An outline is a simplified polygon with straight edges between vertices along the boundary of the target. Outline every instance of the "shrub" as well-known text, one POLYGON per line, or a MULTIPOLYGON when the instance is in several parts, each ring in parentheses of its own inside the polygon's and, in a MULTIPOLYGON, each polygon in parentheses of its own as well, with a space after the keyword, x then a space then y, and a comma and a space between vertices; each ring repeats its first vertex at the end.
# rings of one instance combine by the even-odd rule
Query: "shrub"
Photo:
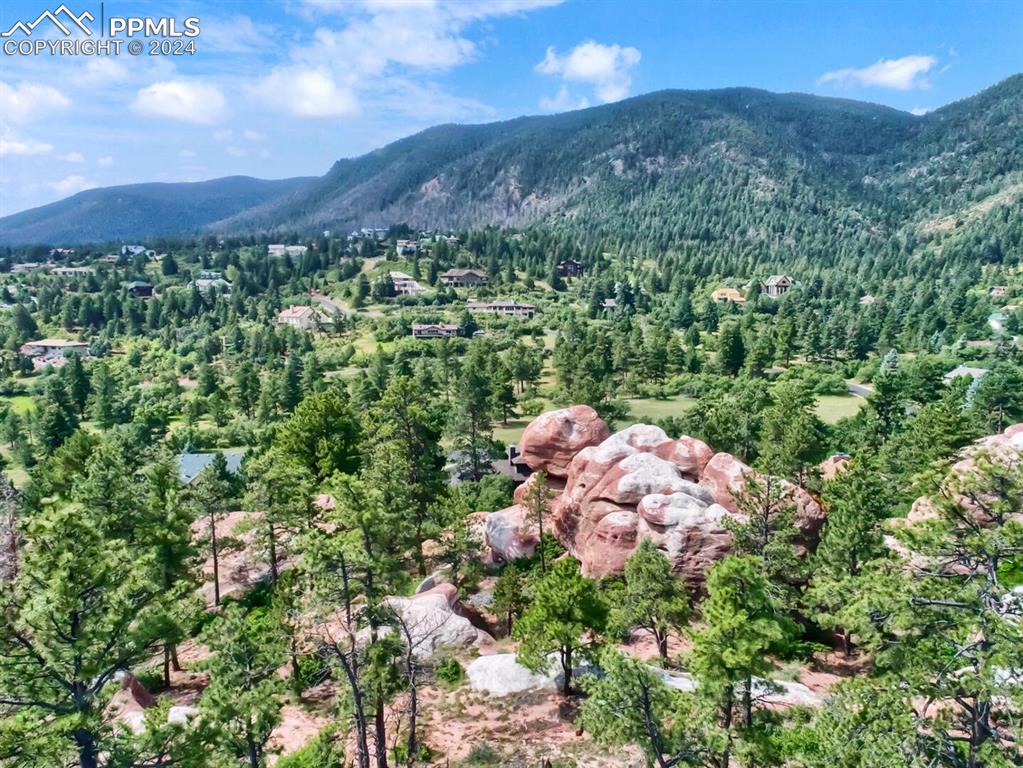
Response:
POLYGON ((464 671, 460 663, 455 658, 449 658, 441 661, 435 666, 435 672, 438 679, 444 683, 454 686, 461 682, 464 678, 464 671))

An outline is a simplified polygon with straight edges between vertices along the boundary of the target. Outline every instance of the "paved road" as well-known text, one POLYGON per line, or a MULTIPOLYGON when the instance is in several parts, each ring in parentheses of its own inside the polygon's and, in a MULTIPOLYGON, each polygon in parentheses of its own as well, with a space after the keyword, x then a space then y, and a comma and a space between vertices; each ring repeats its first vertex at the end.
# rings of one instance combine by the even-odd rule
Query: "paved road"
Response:
POLYGON ((869 386, 847 382, 847 389, 850 394, 859 397, 865 398, 874 393, 873 391, 869 386))

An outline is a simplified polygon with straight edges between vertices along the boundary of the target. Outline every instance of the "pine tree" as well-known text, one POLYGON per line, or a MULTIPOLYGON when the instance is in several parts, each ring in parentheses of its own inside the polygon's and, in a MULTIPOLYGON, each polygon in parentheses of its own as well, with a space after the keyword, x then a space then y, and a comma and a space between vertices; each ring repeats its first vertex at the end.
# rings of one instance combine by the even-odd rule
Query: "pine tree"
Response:
POLYGON ((668 655, 668 641, 671 634, 679 632, 688 619, 690 611, 689 601, 683 583, 673 571, 667 557, 657 549, 651 540, 645 539, 626 561, 624 573, 624 585, 608 595, 608 603, 612 606, 609 624, 626 633, 635 628, 644 629, 652 635, 662 660, 666 660, 668 655))
POLYGON ((532 601, 513 628, 513 636, 520 641, 517 657, 522 665, 537 673, 547 672, 550 666, 549 654, 557 654, 562 676, 561 690, 564 696, 571 694, 573 665, 581 658, 592 658, 596 650, 599 633, 603 631, 607 620, 608 608, 601 598, 594 582, 581 576, 577 562, 566 557, 554 563, 550 572, 536 583, 532 590, 532 601))

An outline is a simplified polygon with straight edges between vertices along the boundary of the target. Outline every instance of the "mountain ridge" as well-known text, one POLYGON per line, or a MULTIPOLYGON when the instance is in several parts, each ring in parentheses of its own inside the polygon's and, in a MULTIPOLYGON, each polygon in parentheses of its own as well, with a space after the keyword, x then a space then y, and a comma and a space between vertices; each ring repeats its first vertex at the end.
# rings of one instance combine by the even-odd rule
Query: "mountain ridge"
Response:
MULTIPOLYGON (((176 234, 304 232, 406 222, 420 228, 465 228, 493 225, 521 226, 540 223, 604 233, 646 226, 657 217, 693 218, 692 205, 704 198, 710 211, 729 201, 728 217, 770 219, 806 197, 828 217, 858 217, 892 232, 924 214, 953 214, 983 188, 988 196, 1011 174, 1022 171, 1023 75, 1015 75, 976 94, 921 116, 868 102, 740 87, 701 91, 663 90, 605 105, 553 115, 519 117, 489 124, 440 124, 357 157, 337 160, 323 176, 275 181, 249 180, 250 186, 264 185, 260 194, 234 195, 230 204, 215 204, 217 186, 238 176, 198 183, 212 185, 207 207, 197 211, 192 188, 183 193, 193 203, 183 211, 161 208, 164 235, 177 220, 189 226, 176 234)), ((80 199, 80 195, 0 220, 0 243, 52 242, 65 233, 52 209, 80 199)), ((112 228, 98 222, 87 231, 102 240, 145 236, 145 211, 112 228)), ((141 185, 87 191, 98 198, 141 185)), ((701 239, 698 232, 680 232, 678 242, 701 239)), ((711 238, 720 233, 720 222, 709 228, 711 238)))

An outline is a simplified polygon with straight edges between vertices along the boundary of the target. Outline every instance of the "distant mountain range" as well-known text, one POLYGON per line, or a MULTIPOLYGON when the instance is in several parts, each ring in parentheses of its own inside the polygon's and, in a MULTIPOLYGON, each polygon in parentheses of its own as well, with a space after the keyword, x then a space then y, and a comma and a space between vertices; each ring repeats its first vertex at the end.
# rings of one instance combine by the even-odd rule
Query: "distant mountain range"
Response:
POLYGON ((662 246, 723 240, 772 249, 805 232, 871 232, 873 237, 953 226, 1023 197, 1023 75, 1016 75, 974 96, 919 117, 886 107, 847 100, 737 88, 708 91, 662 91, 580 111, 479 125, 440 125, 357 158, 340 160, 322 177, 271 181, 234 177, 193 184, 146 184, 89 190, 59 202, 0 219, 0 244, 69 244, 175 234, 340 230, 405 222, 421 229, 544 223, 607 238, 651 238, 662 246))

